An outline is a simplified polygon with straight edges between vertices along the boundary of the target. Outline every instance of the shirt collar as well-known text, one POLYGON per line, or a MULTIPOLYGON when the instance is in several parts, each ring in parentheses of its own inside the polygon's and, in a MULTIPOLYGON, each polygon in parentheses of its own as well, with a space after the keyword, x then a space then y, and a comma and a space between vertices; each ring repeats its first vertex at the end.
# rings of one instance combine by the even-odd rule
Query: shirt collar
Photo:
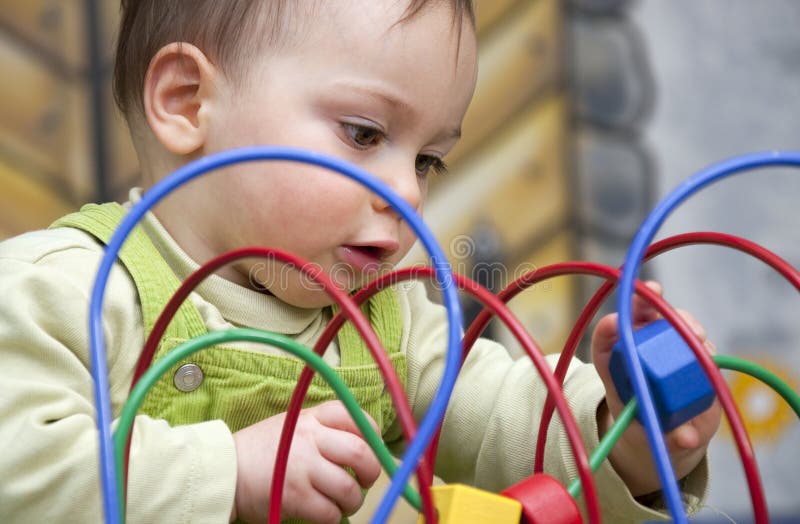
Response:
MULTIPOLYGON (((315 332, 324 321, 321 308, 310 309, 294 307, 271 295, 248 288, 227 280, 217 275, 210 275, 194 290, 203 301, 216 308, 223 317, 233 325, 250 327, 272 331, 277 333, 296 336, 308 330, 315 332)), ((171 236, 152 212, 147 212, 141 222, 141 226, 181 282, 199 268, 199 264, 189 257, 171 236)), ((128 207, 138 202, 143 194, 142 188, 133 188, 129 194, 128 207)))

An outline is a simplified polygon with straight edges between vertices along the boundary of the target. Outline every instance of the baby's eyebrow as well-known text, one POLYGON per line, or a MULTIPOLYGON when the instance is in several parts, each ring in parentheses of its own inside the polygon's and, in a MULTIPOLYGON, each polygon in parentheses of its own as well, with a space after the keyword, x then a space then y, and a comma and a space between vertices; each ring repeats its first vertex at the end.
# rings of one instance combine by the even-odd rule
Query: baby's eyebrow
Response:
POLYGON ((458 141, 462 135, 462 131, 460 126, 448 129, 445 129, 441 134, 437 134, 436 139, 438 142, 439 140, 446 141, 451 140, 458 141))
POLYGON ((360 92, 361 94, 375 99, 398 110, 408 112, 413 112, 411 105, 397 96, 393 95, 382 90, 369 87, 352 84, 348 84, 345 86, 349 89, 360 92))

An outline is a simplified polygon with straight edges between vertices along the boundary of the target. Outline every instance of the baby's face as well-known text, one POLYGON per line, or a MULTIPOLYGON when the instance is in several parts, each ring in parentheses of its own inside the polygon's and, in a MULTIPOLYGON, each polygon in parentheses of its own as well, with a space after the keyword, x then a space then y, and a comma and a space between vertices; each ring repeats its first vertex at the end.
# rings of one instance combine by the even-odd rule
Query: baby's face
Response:
MULTIPOLYGON (((447 4, 427 8, 408 21, 398 24, 405 7, 403 2, 366 0, 321 3, 311 19, 300 22, 300 39, 251 62, 248 85, 222 89, 218 104, 206 114, 211 124, 206 153, 247 145, 286 145, 318 150, 353 162, 382 180, 419 211, 425 198, 427 178, 459 138, 461 122, 473 92, 476 76, 475 35, 466 17, 460 31, 447 4)), ((328 170, 290 163, 261 163, 236 166, 222 176, 206 177, 208 201, 195 203, 207 209, 206 240, 217 254, 248 245, 264 245, 289 251, 306 258, 329 274, 347 290, 390 268, 406 254, 415 240, 409 228, 390 207, 358 184, 328 170)), ((246 284, 257 281, 286 302, 301 307, 316 307, 331 303, 325 294, 300 280, 296 272, 248 260, 225 275, 246 284)))

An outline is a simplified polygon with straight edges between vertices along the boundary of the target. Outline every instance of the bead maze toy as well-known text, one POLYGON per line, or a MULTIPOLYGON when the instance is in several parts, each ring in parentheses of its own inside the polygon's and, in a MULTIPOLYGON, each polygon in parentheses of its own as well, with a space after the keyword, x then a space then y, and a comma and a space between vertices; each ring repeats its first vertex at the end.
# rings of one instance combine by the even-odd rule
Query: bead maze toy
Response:
POLYGON ((294 148, 259 146, 226 151, 191 162, 151 188, 123 219, 108 243, 92 289, 89 316, 91 361, 97 416, 104 515, 108 524, 125 522, 124 504, 130 432, 139 405, 153 383, 185 357, 217 343, 244 340, 277 346, 306 362, 290 402, 276 458, 269 511, 269 523, 280 522, 283 483, 294 428, 313 374, 318 372, 341 399, 392 481, 373 517, 374 523, 384 523, 401 495, 420 512, 420 521, 431 523, 583 523, 576 499, 582 492, 587 520, 597 524, 602 518, 592 474, 634 418, 644 424, 670 514, 675 522, 687 522, 662 433, 706 409, 716 396, 731 427, 742 462, 752 502, 755 523, 770 522, 751 443, 719 368, 733 369, 752 376, 771 386, 800 417, 800 396, 775 375, 754 364, 733 357, 708 355, 699 339, 669 304, 635 278, 642 262, 666 251, 691 244, 710 243, 735 249, 764 261, 800 292, 800 272, 785 260, 751 241, 720 233, 703 232, 678 235, 650 244, 667 215, 692 194, 725 177, 761 166, 800 166, 800 152, 757 153, 730 159, 701 171, 676 188, 649 215, 634 238, 621 269, 585 262, 557 263, 526 274, 495 295, 466 277, 453 273, 441 248, 415 210, 378 179, 356 166, 322 154, 294 148), (431 267, 402 269, 379 277, 351 296, 336 287, 325 274, 306 274, 326 290, 340 308, 312 350, 282 335, 246 328, 209 333, 174 348, 167 356, 153 363, 155 349, 169 321, 189 294, 205 277, 225 265, 244 257, 269 256, 304 272, 308 266, 301 258, 267 247, 246 247, 217 257, 186 279, 167 304, 146 342, 135 372, 132 391, 113 432, 102 317, 105 286, 123 243, 142 217, 165 196, 197 177, 231 164, 256 161, 286 161, 313 164, 351 178, 383 198, 414 230, 430 257, 431 267), (496 494, 461 485, 430 486, 439 428, 462 361, 494 314, 504 321, 532 361, 550 393, 541 418, 532 476, 496 494), (448 314, 448 347, 439 389, 419 426, 414 421, 400 382, 359 306, 387 285, 411 278, 435 278, 448 314), (611 369, 617 388, 627 405, 590 458, 560 387, 570 360, 592 317, 617 285, 620 341, 612 352, 611 369), (398 466, 380 438, 370 426, 347 387, 320 356, 346 320, 352 321, 382 371, 408 446, 398 466), (595 275, 605 280, 583 309, 568 338, 555 370, 551 370, 530 334, 504 305, 516 295, 539 281, 566 274, 595 275), (576 462, 578 475, 567 488, 543 471, 544 442, 554 409, 558 409, 576 462), (634 333, 630 300, 635 292, 652 304, 665 319, 634 333), (471 294, 485 307, 462 336, 458 289, 471 294), (408 482, 415 470, 419 481, 418 493, 408 482))

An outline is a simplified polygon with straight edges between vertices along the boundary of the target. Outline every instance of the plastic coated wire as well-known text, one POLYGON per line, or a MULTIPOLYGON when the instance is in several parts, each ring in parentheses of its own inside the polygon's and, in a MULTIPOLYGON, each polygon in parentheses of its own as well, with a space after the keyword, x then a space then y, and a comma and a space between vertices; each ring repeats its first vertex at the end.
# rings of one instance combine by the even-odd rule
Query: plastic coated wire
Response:
MULTIPOLYGON (((600 522, 601 518, 599 504, 586 450, 582 443, 579 429, 564 397, 554 378, 551 370, 535 342, 521 323, 498 297, 479 284, 462 275, 454 274, 455 281, 459 288, 471 294, 497 315, 507 326, 531 359, 550 392, 555 392, 554 397, 557 409, 561 415, 567 436, 571 446, 580 478, 588 482, 586 497, 587 512, 590 522, 600 522)), ((429 278, 433 275, 431 268, 414 266, 386 274, 372 281, 353 296, 356 303, 361 303, 388 285, 414 278, 429 278)), ((433 465, 435 461, 435 449, 441 427, 439 427, 428 451, 428 464, 433 465)), ((335 325, 338 317, 334 317, 330 325, 335 325)), ((421 482, 430 482, 431 478, 421 482)))
MULTIPOLYGON (((761 260, 779 273, 798 290, 800 290, 800 273, 789 263, 776 254, 753 242, 737 236, 716 232, 691 232, 670 237, 655 243, 647 250, 646 260, 676 248, 696 244, 714 244, 735 249, 761 260)), ((591 320, 616 285, 616 278, 607 280, 598 290, 584 308, 570 333, 555 370, 555 376, 559 384, 562 384, 570 361, 591 320)), ((549 395, 542 412, 537 439, 534 472, 543 472, 544 450, 548 427, 554 411, 554 403, 549 395)), ((519 293, 538 282, 545 280, 549 271, 545 269, 530 273, 513 282, 497 295, 505 304, 519 293)), ((467 356, 472 346, 491 320, 494 313, 485 307, 469 327, 464 337, 463 359, 467 356)), ((428 451, 428 463, 434 462, 440 434, 436 434, 428 451)), ((742 431, 735 431, 734 435, 741 450, 742 431)), ((729 419, 739 415, 723 406, 729 419)), ((747 468, 747 458, 743 458, 746 472, 752 472, 756 465, 747 468)))
POLYGON ((112 267, 125 240, 147 211, 178 187, 197 177, 219 168, 241 162, 278 160, 306 163, 329 169, 355 180, 375 193, 395 209, 414 231, 429 254, 442 292, 448 320, 448 349, 445 359, 445 367, 439 388, 419 428, 417 437, 407 448, 403 460, 379 509, 384 515, 384 521, 406 484, 443 416, 456 379, 461 358, 460 333, 462 322, 461 308, 453 281, 451 269, 443 252, 430 231, 413 208, 386 185, 364 170, 345 161, 326 155, 295 148, 256 146, 230 150, 203 157, 180 168, 154 185, 126 215, 109 241, 99 265, 91 295, 89 310, 90 370, 94 381, 94 393, 97 416, 96 420, 99 436, 99 456, 100 478, 103 489, 103 509, 106 521, 113 524, 121 522, 122 510, 116 483, 116 469, 111 429, 112 420, 102 315, 105 290, 112 267))
MULTIPOLYGON (((696 232, 671 237, 652 245, 648 251, 647 258, 651 258, 670 249, 690 244, 709 243, 732 247, 751 254, 771 265, 797 287, 800 283, 800 276, 786 261, 765 249, 745 239, 726 234, 710 232, 696 232)), ((712 357, 719 368, 736 370, 757 378, 771 387, 785 400, 800 419, 800 396, 775 374, 758 365, 735 357, 717 355, 712 357)), ((624 432, 634 419, 638 406, 634 397, 628 403, 603 438, 589 460, 592 472, 596 471, 609 454, 624 432)), ((361 304, 390 283, 394 284, 411 278, 430 277, 432 273, 429 268, 417 268, 399 270, 386 275, 368 284, 353 297, 357 304, 361 304)), ((476 296, 474 289, 479 289, 481 285, 454 273, 459 288, 467 291, 476 296)), ((569 484, 567 490, 575 499, 580 495, 582 484, 579 476, 569 484)), ((330 322, 339 326, 344 322, 344 317, 340 313, 330 322)), ((489 305, 485 305, 487 311, 495 313, 489 305)), ((608 282, 613 289, 614 280, 608 282)))
MULTIPOLYGON (((712 357, 719 368, 739 371, 758 379, 770 387, 784 399, 794 411, 800 419, 800 396, 787 384, 776 375, 763 367, 740 358, 723 355, 716 355, 712 357)), ((624 432, 634 419, 638 407, 635 397, 630 400, 601 441, 590 459, 591 468, 594 473, 606 458, 624 432)), ((580 493, 581 487, 581 478, 576 478, 569 484, 567 491, 576 499, 580 493)))
MULTIPOLYGON (((776 254, 749 240, 733 235, 716 232, 690 232, 669 237, 653 244, 649 247, 645 259, 649 259, 676 248, 696 244, 712 244, 732 248, 750 255, 764 262, 780 274, 800 292, 800 273, 789 263, 776 254)), ((562 384, 569 364, 591 320, 599 308, 616 286, 616 279, 611 279, 602 284, 582 310, 567 339, 555 370, 555 377, 562 384)), ((549 424, 555 406, 549 398, 544 405, 538 434, 534 472, 542 472, 544 460, 544 448, 549 424)), ((464 355, 468 353, 474 343, 485 329, 492 317, 492 312, 485 308, 476 317, 465 333, 464 340, 464 355)), ((509 285, 497 295, 506 303, 518 294, 541 280, 532 275, 525 275, 509 285)))
MULTIPOLYGON (((761 260, 779 273, 798 290, 800 290, 800 273, 789 263, 776 254, 749 240, 724 233, 701 231, 672 236, 653 244, 647 251, 646 259, 652 258, 672 249, 695 244, 713 244, 735 249, 761 260)), ((616 284, 616 278, 606 280, 597 291, 584 308, 572 329, 561 353, 555 372, 556 379, 562 384, 571 359, 590 322, 603 302, 613 290, 616 284)), ((547 429, 553 414, 554 403, 548 397, 543 410, 536 446, 534 472, 538 473, 542 472, 544 461, 544 448, 547 436, 547 429)), ((525 275, 509 285, 497 295, 506 303, 519 293, 548 277, 538 271, 529 275, 525 275)), ((493 314, 487 307, 472 322, 464 337, 464 359, 474 343, 489 323, 493 314)), ((429 462, 433 462, 438 434, 434 439, 429 450, 429 462)), ((734 436, 741 449, 741 432, 735 432, 734 436)), ((730 421, 731 415, 727 407, 723 404, 730 421)))
MULTIPOLYGON (((597 447, 590 457, 590 464, 593 472, 596 472, 599 467, 608 456, 613 448, 634 419, 638 406, 635 397, 628 402, 607 432, 600 441, 597 447)), ((573 498, 578 499, 582 488, 581 478, 574 478, 567 487, 567 491, 571 494, 573 498)))
MULTIPOLYGON (((704 187, 725 177, 755 168, 783 166, 800 166, 800 152, 767 152, 740 156, 712 166, 693 175, 664 198, 645 219, 630 245, 624 261, 617 303, 619 327, 626 370, 640 405, 641 415, 651 447, 668 507, 673 518, 680 523, 686 523, 687 519, 683 513, 680 493, 674 474, 650 392, 636 350, 633 335, 631 302, 634 284, 644 253, 667 216, 687 198, 704 187)), ((755 518, 757 523, 764 524, 769 520, 764 493, 759 482, 757 486, 749 475, 748 482, 753 496, 755 518)))
MULTIPOLYGON (((288 458, 293 434, 309 387, 313 376, 313 370, 307 366, 301 373, 294 390, 286 413, 273 471, 273 481, 270 496, 270 501, 277 501, 279 508, 285 483, 282 480, 285 476, 288 465, 288 458)), ((418 474, 423 516, 428 524, 437 522, 436 512, 430 488, 432 483, 432 465, 423 458, 418 465, 418 474)), ((315 353, 322 354, 336 335, 346 319, 341 310, 330 321, 318 339, 314 347, 315 353)), ((412 424, 407 428, 403 428, 404 437, 408 443, 416 437, 416 427, 412 424)), ((353 296, 354 303, 360 305, 367 299, 360 293, 353 296)), ((273 512, 271 504, 270 522, 277 524, 280 515, 273 512)))
MULTIPOLYGON (((761 485, 753 451, 739 413, 726 383, 701 342, 679 314, 660 296, 641 282, 635 281, 635 291, 656 308, 659 313, 674 327, 690 347, 701 365, 715 390, 718 398, 729 422, 740 454, 749 486, 761 490, 761 485)), ((572 262, 555 264, 538 269, 520 277, 515 283, 523 288, 555 276, 581 274, 598 276, 610 280, 618 280, 621 273, 619 269, 590 262, 572 262)), ((753 495, 755 512, 759 511, 753 495)), ((505 289, 512 290, 511 285, 505 289)), ((465 351, 469 350, 465 344, 465 351)))
MULTIPOLYGON (((645 219, 632 241, 625 256, 617 301, 618 318, 625 366, 640 404, 641 413, 648 439, 653 450, 653 455, 670 512, 674 518, 679 517, 681 522, 686 522, 686 518, 680 511, 682 507, 679 488, 673 473, 666 445, 661 434, 661 428, 640 362, 637 356, 631 321, 631 299, 633 292, 633 282, 637 275, 645 250, 668 215, 686 199, 704 187, 727 176, 759 167, 800 166, 800 153, 778 151, 740 156, 709 167, 690 177, 665 197, 645 219)), ((751 485, 756 523, 766 523, 769 519, 763 489, 755 490, 751 485)))
POLYGON ((756 364, 740 358, 724 355, 717 355, 712 358, 720 368, 738 371, 753 377, 761 381, 773 389, 777 394, 783 398, 800 419, 800 395, 778 376, 767 369, 756 364))
MULTIPOLYGON (((131 391, 151 364, 164 333, 177 311, 192 291, 208 276, 222 267, 242 258, 257 257, 272 259, 286 263, 300 271, 323 288, 342 309, 343 313, 353 320, 354 325, 366 342, 386 381, 386 387, 392 399, 405 434, 414 436, 416 425, 402 385, 371 327, 361 311, 347 294, 337 288, 325 273, 310 270, 312 265, 299 257, 276 249, 260 247, 246 247, 223 254, 202 265, 183 282, 164 307, 147 339, 137 362, 131 387, 131 391)), ((282 450, 280 446, 277 453, 270 508, 270 520, 280 519, 282 491, 289 448, 282 450)), ((420 487, 424 494, 422 498, 423 514, 436 515, 428 484, 420 487)), ((131 438, 129 433, 125 446, 123 466, 123 476, 127 480, 131 438)), ((281 439, 287 433, 290 440, 299 412, 302 407, 302 401, 294 415, 294 424, 285 423, 281 439)), ((320 345, 321 339, 315 347, 315 352, 321 355, 329 344, 329 340, 320 345)), ((417 496, 408 501, 419 510, 420 501, 417 496)), ((425 464, 421 462, 422 476, 429 476, 425 464)), ((287 417, 293 412, 291 405, 287 417)), ((410 494, 406 488, 406 499, 410 494)))
MULTIPOLYGON (((780 274, 800 292, 800 273, 789 263, 774 253, 754 242, 737 236, 716 232, 690 232, 669 237, 651 245, 646 253, 645 260, 653 258, 673 249, 697 244, 716 245, 731 248, 752 256, 765 263, 780 274)), ((602 284, 583 309, 572 329, 559 358, 555 371, 555 376, 562 384, 571 359, 591 320, 601 305, 611 293, 616 285, 616 278, 602 284)), ((543 471, 544 449, 548 428, 554 409, 553 403, 549 398, 543 408, 535 457, 534 472, 543 471)), ((507 286, 512 294, 509 299, 526 287, 526 282, 517 282, 515 286, 507 286)), ((491 316, 476 325, 479 334, 485 327, 491 316)), ((466 334, 471 337, 472 325, 466 334)), ((466 344, 464 351, 468 351, 470 346, 466 344)), ((477 317, 473 325, 479 321, 477 317)), ((504 296, 504 292, 499 295, 504 296)))
MULTIPOLYGON (((129 437, 136 414, 146 395, 154 384, 178 362, 209 346, 228 342, 247 341, 267 344, 280 348, 305 361, 328 383, 343 403, 367 442, 378 458, 382 466, 389 474, 393 474, 397 468, 392 456, 365 416, 354 396, 336 372, 318 355, 294 340, 282 335, 250 328, 237 328, 209 333, 190 340, 176 347, 147 370, 133 389, 121 412, 117 429, 114 434, 115 454, 118 472, 122 471, 125 444, 129 437)), ((408 486, 406 495, 410 500, 414 500, 419 509, 419 495, 408 486)), ((120 490, 123 482, 121 473, 117 477, 117 484, 120 490)))

